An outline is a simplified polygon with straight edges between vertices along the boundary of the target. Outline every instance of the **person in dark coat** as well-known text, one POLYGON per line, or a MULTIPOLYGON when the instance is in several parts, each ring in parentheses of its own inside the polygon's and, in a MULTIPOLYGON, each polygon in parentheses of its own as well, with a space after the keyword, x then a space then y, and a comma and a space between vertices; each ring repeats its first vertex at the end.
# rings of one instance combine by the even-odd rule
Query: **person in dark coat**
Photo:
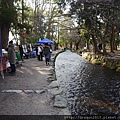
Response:
POLYGON ((102 48, 102 44, 101 42, 98 46, 98 47, 101 52, 102 48))
POLYGON ((38 57, 38 46, 37 44, 35 50, 36 52, 37 60, 39 60, 38 57))
POLYGON ((11 75, 15 75, 16 69, 16 65, 15 67, 16 61, 16 56, 14 46, 13 41, 11 41, 9 42, 8 51, 8 59, 10 63, 11 67, 11 72, 10 73, 11 75))
POLYGON ((23 52, 24 54, 23 49, 22 45, 19 45, 19 50, 22 62, 23 60, 23 52))
POLYGON ((45 45, 43 49, 43 53, 45 57, 46 66, 49 65, 50 55, 50 48, 48 44, 49 43, 45 43, 45 45))

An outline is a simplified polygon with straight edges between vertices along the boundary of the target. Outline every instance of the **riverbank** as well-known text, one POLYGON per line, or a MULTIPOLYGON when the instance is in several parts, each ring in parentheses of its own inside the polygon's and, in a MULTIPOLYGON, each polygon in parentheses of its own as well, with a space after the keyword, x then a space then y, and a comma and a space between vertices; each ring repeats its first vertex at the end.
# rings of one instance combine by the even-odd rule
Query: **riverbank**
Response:
POLYGON ((119 112, 119 91, 120 83, 119 78, 120 80, 120 75, 119 73, 101 66, 95 65, 90 64, 87 60, 84 59, 79 55, 69 50, 66 50, 66 51, 58 55, 58 56, 55 63, 55 67, 57 82, 62 90, 62 92, 61 96, 65 98, 67 101, 67 107, 68 107, 71 114, 72 115, 117 115, 119 112))
POLYGON ((90 63, 95 64, 101 65, 114 70, 118 72, 120 72, 120 51, 116 51, 115 53, 109 53, 109 55, 105 56, 104 56, 101 54, 96 54, 89 52, 82 52, 82 57, 88 60, 90 63))
POLYGON ((66 100, 64 95, 63 97, 63 89, 61 89, 61 86, 58 80, 58 74, 56 70, 56 60, 59 54, 65 52, 65 50, 60 50, 54 55, 53 60, 53 64, 52 69, 53 67, 52 71, 50 71, 49 77, 48 80, 49 84, 50 83, 48 87, 49 87, 48 91, 52 94, 53 98, 52 96, 53 103, 53 107, 56 107, 61 109, 61 112, 60 110, 59 115, 71 115, 70 111, 68 109, 67 100, 66 100))

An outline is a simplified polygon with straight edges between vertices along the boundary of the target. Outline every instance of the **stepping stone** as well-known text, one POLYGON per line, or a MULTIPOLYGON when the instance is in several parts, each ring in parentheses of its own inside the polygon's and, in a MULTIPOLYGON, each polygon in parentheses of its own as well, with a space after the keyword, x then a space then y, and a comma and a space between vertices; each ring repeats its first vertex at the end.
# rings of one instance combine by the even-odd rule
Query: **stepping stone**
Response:
POLYGON ((44 90, 36 90, 34 91, 38 94, 44 93, 46 91, 44 90))
POLYGON ((62 93, 62 89, 58 88, 54 88, 52 89, 48 89, 48 93, 49 92, 54 95, 58 95, 62 93))
POLYGON ((55 79, 47 79, 48 83, 49 82, 55 81, 55 79))
POLYGON ((34 91, 32 90, 24 90, 25 93, 34 93, 34 91))
POLYGON ((55 74, 50 73, 47 75, 52 76, 55 74))
POLYGON ((52 81, 49 85, 48 87, 51 88, 58 88, 59 87, 59 83, 56 81, 52 81))
POLYGON ((69 110, 67 109, 69 108, 65 108, 61 110, 58 115, 71 115, 69 110))
POLYGON ((55 107, 59 107, 62 108, 67 107, 67 100, 59 95, 56 95, 55 97, 55 101, 53 106, 55 107))
POLYGON ((55 71, 54 69, 50 69, 49 71, 52 75, 53 73, 54 75, 55 71))
POLYGON ((24 91, 20 90, 2 90, 2 92, 11 93, 20 93, 24 91))

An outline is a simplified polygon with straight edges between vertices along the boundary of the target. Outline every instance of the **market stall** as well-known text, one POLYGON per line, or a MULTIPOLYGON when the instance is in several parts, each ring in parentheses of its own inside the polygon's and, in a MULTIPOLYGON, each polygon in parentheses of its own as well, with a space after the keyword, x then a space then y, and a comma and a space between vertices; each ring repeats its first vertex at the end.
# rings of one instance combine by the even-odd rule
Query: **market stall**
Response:
POLYGON ((4 70, 8 70, 6 69, 10 67, 10 63, 9 65, 7 54, 8 54, 6 50, 5 52, 5 49, 2 49, 2 55, 0 65, 0 71, 4 70))

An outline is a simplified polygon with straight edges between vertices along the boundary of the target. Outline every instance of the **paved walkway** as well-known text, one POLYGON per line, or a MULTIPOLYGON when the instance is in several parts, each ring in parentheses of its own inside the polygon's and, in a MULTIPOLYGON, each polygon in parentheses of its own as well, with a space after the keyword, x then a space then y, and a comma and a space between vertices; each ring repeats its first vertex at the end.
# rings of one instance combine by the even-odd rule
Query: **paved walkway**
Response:
MULTIPOLYGON (((17 71, 16 76, 11 76, 5 75, 5 77, 3 80, 1 76, 0 77, 0 115, 58 115, 60 111, 60 108, 57 108, 53 107, 53 103, 52 96, 48 91, 47 92, 49 83, 48 84, 47 78, 49 77, 50 69, 53 67, 49 66, 45 66, 45 61, 38 61, 37 58, 32 58, 28 59, 25 59, 23 65, 23 66, 17 68, 17 71)), ((58 52, 56 50, 56 53, 54 52, 52 53, 56 54, 58 52)), ((49 63, 52 64, 52 63, 53 62, 49 63)))

